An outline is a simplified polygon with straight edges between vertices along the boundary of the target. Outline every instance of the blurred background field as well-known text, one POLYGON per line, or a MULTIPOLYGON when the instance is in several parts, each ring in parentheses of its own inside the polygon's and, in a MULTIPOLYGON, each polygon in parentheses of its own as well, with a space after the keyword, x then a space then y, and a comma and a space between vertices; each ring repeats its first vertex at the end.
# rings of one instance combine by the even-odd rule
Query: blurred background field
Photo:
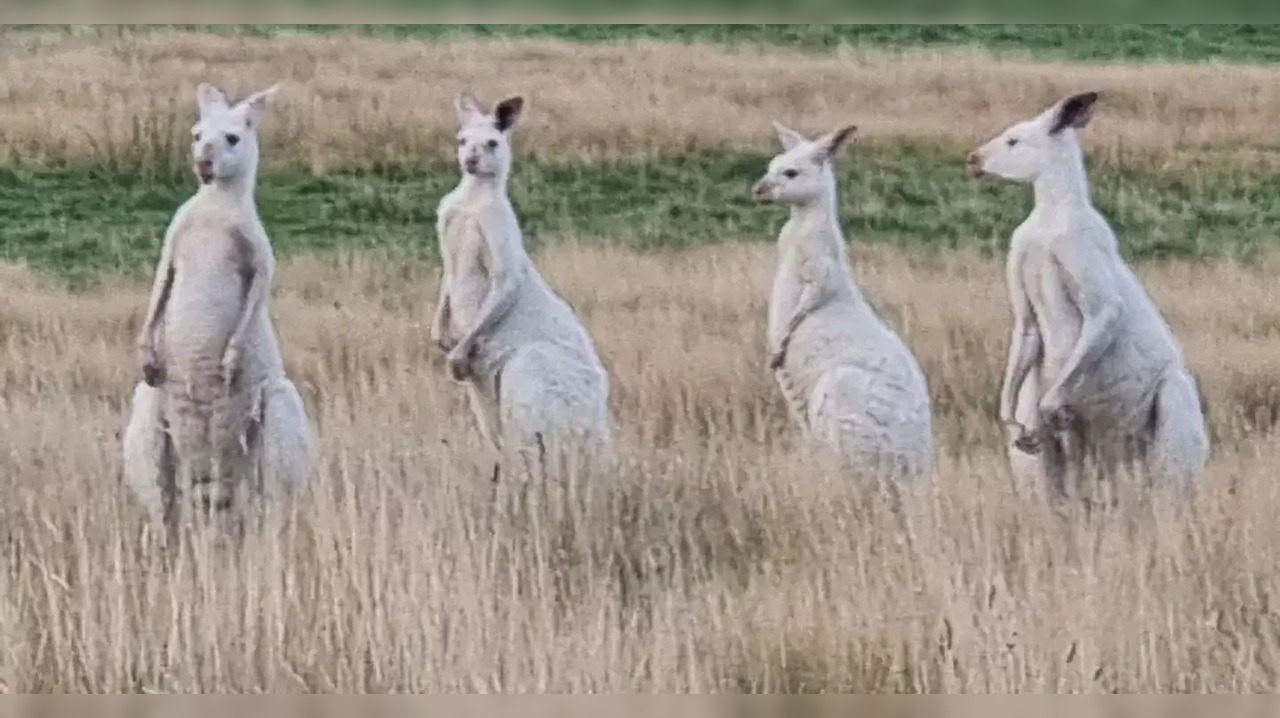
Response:
MULTIPOLYGON (((459 24, 455 25, 175 25, 161 27, 182 30, 262 37, 285 37, 298 34, 357 34, 367 37, 397 40, 486 39, 544 38, 589 43, 615 43, 642 40, 790 48, 820 51, 844 48, 895 50, 945 49, 968 46, 990 51, 1109 62, 1131 60, 1272 62, 1280 58, 1276 46, 1280 33, 1275 26, 1238 24, 1186 25, 864 24, 705 24, 701 25, 647 24, 459 24)), ((112 26, 74 25, 50 30, 57 33, 97 37, 155 31, 157 26, 112 26)), ((47 27, 10 25, 6 32, 22 33, 47 27)))
POLYGON ((0 257, 69 275, 132 270, 148 264, 164 219, 186 191, 192 77, 218 76, 232 93, 279 79, 286 89, 268 127, 261 205, 281 254, 318 248, 373 248, 428 256, 435 250, 420 228, 452 181, 450 96, 463 86, 492 94, 521 91, 530 95, 530 120, 519 137, 514 192, 532 244, 569 235, 641 249, 665 249, 741 240, 769 241, 746 189, 775 146, 768 120, 778 118, 814 133, 848 120, 862 128, 857 158, 840 165, 844 222, 860 241, 924 247, 974 247, 995 253, 1030 204, 1029 194, 1013 187, 968 184, 957 167, 970 145, 1081 85, 1103 90, 1107 116, 1087 137, 1098 203, 1114 220, 1127 250, 1135 257, 1249 256, 1265 246, 1278 207, 1267 188, 1275 183, 1280 70, 1266 65, 1268 26, 1008 26, 803 26, 405 26, 335 29, 228 26, 213 34, 185 28, 7 29, 0 133, 9 159, 0 170, 0 209, 8 220, 0 257), (1141 58, 1205 59, 1193 65, 1124 62, 1126 41, 1147 49, 1141 58), (1070 48, 1091 45, 1102 62, 1066 63, 1046 47, 1070 48), (983 43, 1001 50, 1020 37, 1019 54, 990 54, 983 43))

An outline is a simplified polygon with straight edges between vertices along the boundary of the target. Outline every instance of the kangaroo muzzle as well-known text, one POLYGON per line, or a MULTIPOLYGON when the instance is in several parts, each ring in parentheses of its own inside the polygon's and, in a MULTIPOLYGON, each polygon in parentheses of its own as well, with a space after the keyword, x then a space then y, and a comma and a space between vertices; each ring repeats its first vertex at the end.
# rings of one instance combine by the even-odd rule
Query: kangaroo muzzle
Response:
POLYGON ((965 163, 965 171, 968 176, 975 178, 979 178, 985 175, 982 165, 981 159, 976 152, 970 152, 966 158, 965 163))
POLYGON ((214 170, 214 162, 210 159, 198 159, 193 164, 193 168, 200 181, 204 184, 209 184, 215 179, 214 170))
POLYGON ((752 188, 751 194, 753 199, 758 202, 766 202, 770 201, 772 193, 772 188, 766 183, 762 181, 756 183, 752 188))

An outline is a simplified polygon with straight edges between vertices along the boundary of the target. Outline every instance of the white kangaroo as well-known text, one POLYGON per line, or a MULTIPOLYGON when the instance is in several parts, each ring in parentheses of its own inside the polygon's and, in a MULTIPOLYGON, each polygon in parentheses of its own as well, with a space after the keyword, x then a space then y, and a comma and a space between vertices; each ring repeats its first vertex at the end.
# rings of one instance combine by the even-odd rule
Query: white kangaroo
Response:
POLYGON ((254 196, 259 155, 257 133, 261 115, 275 87, 256 93, 232 107, 220 90, 204 82, 197 89, 199 119, 192 129, 193 169, 200 182, 199 190, 178 209, 167 229, 137 347, 144 380, 134 388, 131 417, 122 437, 125 479, 148 508, 174 529, 186 494, 186 504, 235 522, 246 489, 268 492, 287 491, 302 481, 312 460, 312 437, 302 401, 293 383, 286 376, 268 308, 274 261, 271 245, 259 219, 254 196))
POLYGON ((775 122, 784 151, 772 159, 765 175, 753 186, 756 201, 789 205, 791 215, 779 234, 779 261, 768 312, 769 364, 795 418, 809 437, 833 448, 866 475, 887 478, 913 486, 923 485, 931 471, 934 449, 930 400, 925 377, 912 353, 896 333, 881 320, 853 280, 836 211, 836 185, 832 166, 834 158, 856 128, 844 127, 813 141, 775 122))
POLYGON ((463 173, 460 183, 438 203, 437 229, 444 269, 431 337, 446 354, 450 376, 467 384, 470 404, 483 436, 498 453, 512 448, 542 464, 551 445, 585 451, 588 459, 612 460, 612 431, 608 409, 609 380, 590 336, 569 305, 548 287, 525 249, 519 224, 507 192, 511 161, 509 137, 524 108, 521 96, 503 100, 489 113, 470 95, 462 94, 455 102, 460 126, 457 155, 463 173))
POLYGON ((1208 462, 1209 442, 1196 381, 1186 369, 1178 342, 1141 284, 1120 255, 1116 238, 1104 217, 1094 208, 1076 130, 1088 125, 1098 94, 1090 91, 1063 99, 1034 118, 1012 125, 967 157, 966 167, 971 176, 992 175, 1034 187, 1035 209, 1013 233, 1006 272, 1013 312, 1013 332, 1000 402, 1000 418, 1012 430, 1010 454, 1014 471, 1057 496, 1074 487, 1086 465, 1110 473, 1123 466, 1143 469, 1149 478, 1165 486, 1177 500, 1187 497, 1208 462))

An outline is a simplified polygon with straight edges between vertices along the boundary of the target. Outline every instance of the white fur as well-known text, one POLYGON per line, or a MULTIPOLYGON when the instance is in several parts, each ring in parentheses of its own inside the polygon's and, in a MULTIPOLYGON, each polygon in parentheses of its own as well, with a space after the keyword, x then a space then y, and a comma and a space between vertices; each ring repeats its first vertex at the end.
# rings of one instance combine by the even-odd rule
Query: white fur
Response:
POLYGON ((612 432, 608 409, 609 380, 590 336, 569 305, 548 287, 524 248, 521 231, 506 190, 511 161, 509 136, 523 106, 523 99, 512 98, 499 103, 492 113, 484 110, 474 98, 464 94, 456 100, 460 124, 458 158, 464 173, 459 185, 440 201, 437 212, 437 229, 444 269, 431 338, 446 352, 450 375, 467 383, 471 407, 484 436, 495 450, 542 454, 551 447, 587 449, 600 459, 612 453, 612 432))
POLYGON ((197 93, 201 117, 193 128, 193 168, 203 184, 178 210, 167 229, 137 349, 145 380, 135 387, 130 418, 122 439, 126 480, 146 507, 172 524, 177 518, 180 494, 197 507, 233 507, 247 499, 243 488, 274 493, 301 483, 312 462, 312 434, 298 393, 285 374, 268 306, 274 263, 271 245, 258 216, 254 196, 258 161, 257 126, 272 87, 230 107, 221 91, 202 83, 197 93))
POLYGON ((779 235, 779 262, 771 296, 768 319, 769 364, 795 417, 809 437, 833 448, 868 475, 885 477, 917 486, 925 483, 931 471, 934 448, 931 411, 926 379, 913 355, 896 333, 881 320, 853 281, 837 216, 833 159, 855 128, 843 128, 814 141, 775 123, 785 151, 772 159, 767 172, 752 189, 756 200, 789 205, 790 217, 779 235))
POLYGON ((1087 461, 1109 472, 1125 466, 1143 469, 1177 498, 1185 498, 1204 469, 1210 449, 1195 381, 1186 369, 1179 344, 1146 291, 1120 255, 1114 233, 1093 205, 1076 129, 1088 124, 1097 93, 1087 93, 1064 99, 1033 118, 1011 126, 969 156, 967 169, 975 176, 988 174, 1035 187, 1035 208, 1013 234, 1006 272, 1015 321, 1000 403, 1000 418, 1010 427, 1014 444, 1010 451, 1015 471, 1059 494, 1077 480, 1087 461))

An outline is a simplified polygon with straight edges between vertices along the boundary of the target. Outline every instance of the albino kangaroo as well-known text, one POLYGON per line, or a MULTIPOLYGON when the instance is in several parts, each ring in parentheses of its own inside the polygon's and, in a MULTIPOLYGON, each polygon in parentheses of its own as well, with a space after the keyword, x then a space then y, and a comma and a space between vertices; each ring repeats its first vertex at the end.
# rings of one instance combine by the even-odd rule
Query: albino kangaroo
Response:
POLYGON ((232 510, 245 489, 272 491, 287 490, 300 482, 309 469, 312 449, 310 430, 300 396, 285 372, 268 308, 274 261, 272 249, 258 216, 254 195, 259 154, 256 129, 273 86, 231 107, 222 91, 202 82, 197 91, 200 120, 192 127, 193 169, 200 182, 199 190, 178 209, 166 232, 137 348, 144 381, 134 388, 131 416, 123 437, 125 479, 141 499, 173 529, 179 516, 181 494, 207 515, 212 510, 235 522, 232 510))
POLYGON ((990 174, 1034 187, 1035 209, 1013 233, 1007 268, 1014 323, 1000 406, 1000 417, 1012 430, 1011 460, 1015 471, 1058 495, 1068 490, 1087 464, 1109 473, 1124 465, 1135 465, 1181 500, 1194 487, 1207 462, 1209 445, 1196 382, 1185 368, 1179 345, 1153 302, 1119 253, 1116 238, 1104 217, 1094 208, 1076 130, 1088 124, 1098 94, 1091 92, 1065 98, 1035 117, 1011 126, 967 157, 967 170, 975 178, 990 174))
POLYGON ((507 193, 511 159, 509 136, 523 109, 522 97, 506 98, 489 113, 471 95, 459 95, 455 104, 460 124, 457 155, 463 174, 459 185, 441 200, 438 207, 437 229, 444 268, 437 308, 432 327, 432 339, 446 354, 451 377, 467 382, 470 404, 483 435, 494 449, 536 454, 541 462, 552 443, 594 454, 591 458, 612 459, 612 433, 607 405, 609 381, 590 336, 569 305, 548 287, 524 248, 520 227, 507 193))
POLYGON ((811 141, 775 122, 784 151, 771 160, 767 173, 752 188, 756 201, 789 205, 791 215, 779 234, 779 259, 768 314, 769 364, 795 418, 809 437, 834 448, 864 475, 893 479, 915 487, 927 481, 933 460, 932 417, 926 379, 915 358, 896 333, 881 320, 853 281, 836 210, 836 185, 831 163, 855 128, 846 127, 811 141))

